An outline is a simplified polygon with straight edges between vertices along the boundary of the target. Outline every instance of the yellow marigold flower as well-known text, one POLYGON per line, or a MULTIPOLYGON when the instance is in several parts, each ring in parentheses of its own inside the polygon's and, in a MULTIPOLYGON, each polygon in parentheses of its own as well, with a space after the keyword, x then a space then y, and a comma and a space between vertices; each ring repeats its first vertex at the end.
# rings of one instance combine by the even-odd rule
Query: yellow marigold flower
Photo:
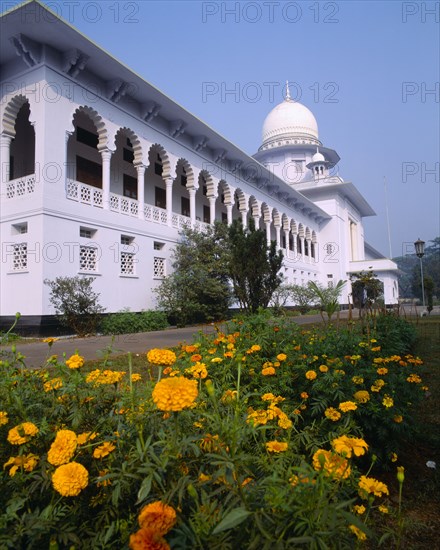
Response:
POLYGON ((137 373, 135 373, 131 375, 131 381, 134 382, 140 381, 142 379, 141 374, 137 373))
POLYGON ((77 444, 79 445, 83 445, 88 442, 94 439, 98 436, 98 434, 94 432, 85 432, 78 435, 77 436, 77 444))
POLYGON ((377 369, 377 374, 382 375, 386 375, 388 373, 388 369, 385 367, 381 367, 377 369))
POLYGON ((24 422, 9 430, 7 438, 8 442, 14 445, 19 445, 29 442, 30 438, 37 434, 39 430, 33 423, 29 422, 24 422))
POLYGON ((381 346, 374 346, 376 347, 372 347, 371 350, 371 351, 376 352, 377 352, 381 350, 381 346))
POLYGON ((264 401, 268 401, 272 403, 277 404, 286 400, 281 396, 275 396, 274 394, 270 393, 265 393, 267 394, 262 394, 264 395, 260 398, 264 401))
POLYGON ((364 498, 369 494, 373 494, 376 496, 380 497, 384 494, 389 494, 387 486, 383 483, 379 481, 374 478, 367 477, 363 474, 360 478, 358 485, 359 485, 359 493, 362 498, 364 498))
POLYGON ((391 455, 391 460, 392 462, 396 462, 398 459, 398 455, 396 453, 392 452, 391 455))
POLYGON ((207 452, 218 452, 223 446, 219 440, 219 434, 213 435, 208 433, 200 440, 199 445, 201 449, 207 452))
POLYGON ((349 477, 351 472, 351 469, 349 465, 348 460, 328 450, 320 449, 313 454, 313 466, 315 470, 319 471, 323 470, 328 476, 338 479, 345 479, 349 477))
POLYGON ((367 538, 366 534, 360 529, 354 525, 350 525, 349 527, 352 532, 356 535, 357 539, 361 541, 365 541, 367 538))
POLYGON ((341 417, 341 413, 336 409, 332 407, 330 407, 326 409, 324 413, 326 418, 333 421, 338 421, 341 417))
POLYGON ((45 392, 47 392, 61 388, 63 386, 63 382, 61 378, 57 377, 44 383, 43 388, 45 392))
POLYGON ((123 371, 113 371, 108 369, 101 371, 100 369, 96 369, 88 374, 86 378, 86 382, 92 384, 96 386, 98 385, 115 384, 121 381, 126 373, 123 371))
POLYGON ((309 380, 312 380, 316 379, 317 375, 317 374, 314 370, 310 370, 305 373, 305 377, 309 380))
POLYGON ((373 338, 371 338, 370 341, 370 343, 376 343, 377 341, 377 339, 373 338))
POLYGON ((103 443, 99 446, 94 449, 93 456, 94 458, 99 459, 103 458, 109 455, 116 447, 112 442, 106 442, 103 443))
POLYGON ((77 436, 72 430, 59 430, 56 435, 56 437, 50 448, 47 456, 49 463, 55 466, 58 466, 69 462, 75 453, 77 446, 77 436))
POLYGON ((287 359, 287 355, 285 353, 281 353, 276 356, 277 360, 281 362, 286 360, 287 359))
POLYGON ((360 515, 364 514, 366 510, 365 506, 363 505, 354 505, 353 508, 356 513, 360 515))
POLYGON ((204 363, 197 362, 196 364, 189 369, 188 368, 188 372, 190 372, 194 378, 199 379, 203 379, 207 378, 208 374, 207 367, 206 369, 206 364, 204 363))
POLYGON ((332 440, 331 444, 334 450, 339 454, 341 454, 348 458, 349 458, 353 455, 358 456, 363 456, 368 449, 368 445, 363 439, 354 437, 350 437, 343 435, 333 440, 332 440))
POLYGON ((274 367, 265 367, 267 368, 263 368, 261 372, 263 376, 269 376, 277 374, 274 367))
POLYGON ((0 426, 4 425, 8 423, 8 413, 5 411, 0 411, 0 426))
POLYGON ((393 407, 394 403, 393 398, 387 395, 386 394, 382 401, 382 404, 387 408, 393 407))
POLYGON ((278 415, 278 423, 277 421, 278 426, 282 428, 283 429, 287 429, 291 428, 293 424, 292 422, 285 413, 282 413, 278 415))
POLYGON ((219 357, 214 357, 216 358, 211 359, 211 363, 219 363, 223 361, 223 359, 219 357))
POLYGON ((390 513, 389 512, 389 510, 387 506, 383 505, 379 505, 378 509, 381 513, 386 514, 390 513))
POLYGON ((226 390, 223 395, 221 399, 222 402, 228 403, 235 400, 237 395, 237 391, 235 390, 226 390))
POLYGON ((266 443, 266 448, 268 452, 277 453, 283 452, 287 451, 288 447, 288 443, 286 442, 281 442, 274 440, 276 441, 270 441, 266 443))
POLYGON ((174 364, 176 360, 176 356, 174 352, 170 350, 154 348, 147 352, 147 360, 152 364, 159 366, 170 366, 174 364))
POLYGON ((328 372, 329 369, 327 365, 320 365, 319 370, 324 373, 328 372))
POLYGON ((146 529, 151 529, 158 534, 162 536, 172 529, 176 521, 176 512, 173 507, 170 506, 159 501, 156 501, 143 507, 139 514, 138 519, 140 527, 146 529))
POLYGON ((52 483, 55 490, 63 496, 77 496, 88 484, 88 471, 84 466, 76 462, 70 462, 70 463, 59 466, 52 475, 52 483))
POLYGON ((167 542, 162 536, 152 529, 141 528, 135 533, 130 535, 129 544, 129 548, 132 550, 170 550, 170 546, 167 542))
POLYGON ((197 380, 188 380, 187 378, 180 376, 161 380, 156 384, 152 394, 153 400, 159 410, 166 411, 180 411, 185 408, 192 407, 198 395, 197 380))
POLYGON ((255 411, 251 407, 248 411, 248 415, 246 421, 248 423, 254 424, 253 425, 253 426, 264 425, 268 423, 269 417, 267 413, 267 411, 259 409, 255 411))
POLYGON ((224 357, 229 358, 235 357, 234 356, 234 352, 232 351, 228 351, 224 353, 224 357))
POLYGON ((422 379, 416 374, 411 374, 407 377, 407 381, 411 383, 421 383, 422 381, 422 379))
POLYGON ((83 366, 84 364, 84 358, 82 357, 78 354, 74 354, 67 360, 66 361, 66 365, 71 369, 77 369, 83 366))
POLYGON ((363 377, 359 376, 354 376, 352 379, 353 383, 356 384, 363 384, 364 380, 363 377))
POLYGON ((353 402, 351 401, 347 401, 339 404, 339 409, 343 412, 353 411, 357 409, 357 405, 353 402))
MULTIPOLYGON (((98 480, 97 482, 97 486, 100 487, 105 487, 111 485, 112 483, 110 479, 104 479, 102 480, 98 480)), ((107 469, 105 470, 99 471, 99 478, 102 478, 106 476, 106 475, 111 471, 107 469)))
POLYGON ((354 399, 359 403, 366 403, 370 400, 370 396, 368 391, 364 390, 359 390, 353 395, 354 399))
POLYGON ((211 478, 212 477, 203 473, 200 473, 198 479, 199 482, 203 483, 210 480, 211 478))
POLYGON ((15 457, 10 457, 8 461, 3 465, 3 469, 12 466, 9 472, 9 476, 13 477, 19 468, 22 468, 24 471, 29 472, 33 471, 38 462, 38 456, 31 453, 27 455, 23 455, 15 457))

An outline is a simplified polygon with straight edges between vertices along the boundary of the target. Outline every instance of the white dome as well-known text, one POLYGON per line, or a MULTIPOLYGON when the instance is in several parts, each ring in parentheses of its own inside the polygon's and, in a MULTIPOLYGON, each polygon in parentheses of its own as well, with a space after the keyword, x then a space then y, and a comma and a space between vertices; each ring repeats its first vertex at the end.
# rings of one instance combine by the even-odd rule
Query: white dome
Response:
POLYGON ((263 144, 270 141, 292 139, 309 139, 318 140, 318 128, 316 119, 310 110, 302 104, 288 99, 286 99, 274 108, 267 116, 263 124, 262 136, 263 144))
POLYGON ((318 149, 317 148, 317 152, 313 155, 312 160, 312 162, 325 162, 325 157, 320 153, 318 149))

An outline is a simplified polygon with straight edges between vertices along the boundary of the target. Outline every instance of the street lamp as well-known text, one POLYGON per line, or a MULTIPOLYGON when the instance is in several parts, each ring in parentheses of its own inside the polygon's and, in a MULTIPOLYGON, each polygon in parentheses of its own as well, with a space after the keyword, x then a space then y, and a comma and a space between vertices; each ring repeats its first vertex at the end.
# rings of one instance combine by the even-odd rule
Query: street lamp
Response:
POLYGON ((422 259, 424 255, 425 242, 423 241, 419 238, 414 244, 417 257, 420 259, 421 283, 422 291, 422 295, 423 309, 425 309, 425 300, 424 287, 423 272, 423 268, 422 259))

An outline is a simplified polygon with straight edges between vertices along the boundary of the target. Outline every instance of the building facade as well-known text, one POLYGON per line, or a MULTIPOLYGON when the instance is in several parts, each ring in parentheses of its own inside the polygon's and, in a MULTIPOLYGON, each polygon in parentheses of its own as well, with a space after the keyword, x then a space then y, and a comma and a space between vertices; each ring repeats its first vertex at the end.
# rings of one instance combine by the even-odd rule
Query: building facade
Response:
MULTIPOLYGON (((263 125, 262 146, 253 157, 245 153, 94 44, 38 2, 32 0, 1 16, 0 68, 1 72, 1 211, 0 317, 4 326, 20 310, 24 323, 36 327, 54 313, 49 302, 49 289, 43 280, 63 276, 95 276, 94 287, 108 313, 127 308, 136 311, 155 308, 154 290, 171 270, 172 251, 184 226, 202 230, 216 220, 229 224, 238 217, 246 225, 250 217, 284 253, 283 274, 287 283, 306 284, 310 280, 329 286, 353 273, 372 269, 384 284, 385 303, 394 304, 398 299, 397 266, 365 243, 362 219, 375 213, 353 184, 330 172, 340 159, 337 153, 320 143, 315 116, 303 105, 287 98, 269 113, 263 125)), ((348 304, 351 285, 347 284, 340 301, 348 304)))

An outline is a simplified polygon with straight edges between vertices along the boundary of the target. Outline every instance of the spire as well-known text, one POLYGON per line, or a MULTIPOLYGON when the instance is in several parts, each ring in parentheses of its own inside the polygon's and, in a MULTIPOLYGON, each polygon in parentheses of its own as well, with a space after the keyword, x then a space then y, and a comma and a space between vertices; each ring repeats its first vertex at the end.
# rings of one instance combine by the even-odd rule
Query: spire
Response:
POLYGON ((289 87, 289 82, 290 81, 286 80, 286 94, 285 99, 286 101, 290 101, 291 99, 289 87))

